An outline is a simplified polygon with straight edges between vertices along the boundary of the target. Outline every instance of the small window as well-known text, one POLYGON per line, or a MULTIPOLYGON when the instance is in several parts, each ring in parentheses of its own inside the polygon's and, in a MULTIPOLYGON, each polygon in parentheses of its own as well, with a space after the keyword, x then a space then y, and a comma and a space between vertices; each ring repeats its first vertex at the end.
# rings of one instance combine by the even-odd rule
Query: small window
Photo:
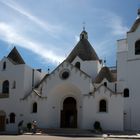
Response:
POLYGON ((34 101, 32 109, 32 113, 37 113, 37 103, 35 102, 34 101))
POLYGON ((67 79, 69 76, 69 72, 68 71, 64 71, 62 74, 62 79, 67 79))
POLYGON ((140 40, 138 40, 137 42, 136 40, 135 47, 135 55, 140 55, 140 40))
POLYGON ((99 105, 99 112, 106 112, 107 110, 106 100, 100 100, 99 105))
POLYGON ((129 97, 129 90, 130 89, 126 88, 124 90, 124 97, 129 97))
POLYGON ((9 81, 7 80, 3 82, 2 89, 2 93, 7 93, 8 95, 9 91, 9 81))
POLYGON ((12 86, 14 90, 16 87, 16 81, 13 81, 13 86, 12 86))
POLYGON ((75 64, 75 68, 76 66, 79 70, 80 68, 80 62, 76 62, 75 64))
POLYGON ((4 62, 3 65, 3 70, 7 69, 6 68, 6 62, 4 62))
POLYGON ((15 123, 15 114, 14 113, 10 113, 10 123, 15 123))
POLYGON ((107 82, 104 82, 104 86, 107 87, 107 82))
POLYGON ((65 80, 69 78, 70 74, 70 73, 69 69, 63 69, 59 74, 60 78, 63 80, 65 80))

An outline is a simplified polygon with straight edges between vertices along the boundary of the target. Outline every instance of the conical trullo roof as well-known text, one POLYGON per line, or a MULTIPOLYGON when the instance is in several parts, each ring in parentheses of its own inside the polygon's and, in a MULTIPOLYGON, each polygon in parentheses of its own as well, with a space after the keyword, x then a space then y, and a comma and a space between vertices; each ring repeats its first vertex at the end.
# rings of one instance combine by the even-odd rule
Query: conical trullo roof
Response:
POLYGON ((9 59, 13 62, 15 62, 13 63, 17 65, 18 64, 25 64, 24 60, 23 59, 17 50, 16 47, 14 47, 7 57, 9 59))
POLYGON ((131 28, 128 32, 128 33, 133 32, 137 29, 140 24, 140 7, 138 10, 138 14, 137 12, 138 16, 135 21, 131 28))
POLYGON ((88 35, 86 31, 84 29, 80 35, 80 40, 69 55, 66 59, 67 61, 71 63, 75 58, 77 56, 83 60, 83 61, 86 60, 99 60, 99 59, 95 51, 91 45, 88 40, 88 35))
POLYGON ((111 72, 108 67, 103 67, 100 71, 96 78, 95 77, 95 81, 93 82, 98 83, 103 82, 101 81, 105 78, 110 82, 115 82, 116 80, 116 79, 111 72))

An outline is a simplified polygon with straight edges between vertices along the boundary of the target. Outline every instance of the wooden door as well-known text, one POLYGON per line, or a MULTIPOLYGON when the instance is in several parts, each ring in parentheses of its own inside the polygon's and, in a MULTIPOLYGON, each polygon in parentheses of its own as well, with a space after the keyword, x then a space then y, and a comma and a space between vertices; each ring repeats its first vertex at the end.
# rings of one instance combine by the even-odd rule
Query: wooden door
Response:
POLYGON ((75 98, 69 97, 65 99, 63 105, 63 110, 61 110, 61 118, 60 116, 61 120, 60 127, 63 128, 77 128, 77 113, 76 104, 76 100, 74 99, 75 98))
POLYGON ((7 117, 3 116, 0 116, 0 131, 5 131, 5 118, 7 117))

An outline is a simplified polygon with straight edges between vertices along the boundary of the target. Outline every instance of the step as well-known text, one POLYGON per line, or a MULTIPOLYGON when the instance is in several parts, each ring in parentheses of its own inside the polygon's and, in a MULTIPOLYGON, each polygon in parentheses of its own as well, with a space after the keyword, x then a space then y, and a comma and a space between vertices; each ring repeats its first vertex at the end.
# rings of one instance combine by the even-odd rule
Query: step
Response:
POLYGON ((60 128, 56 129, 48 129, 47 128, 46 133, 53 134, 90 134, 93 132, 91 130, 79 129, 65 128, 60 128))

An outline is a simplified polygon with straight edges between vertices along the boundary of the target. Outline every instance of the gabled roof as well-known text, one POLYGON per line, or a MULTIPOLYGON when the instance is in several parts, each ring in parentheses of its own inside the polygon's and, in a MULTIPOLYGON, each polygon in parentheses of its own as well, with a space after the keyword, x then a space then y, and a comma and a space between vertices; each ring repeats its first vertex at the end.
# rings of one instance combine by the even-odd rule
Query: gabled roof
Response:
POLYGON ((26 99, 32 94, 34 94, 40 98, 45 99, 47 99, 47 96, 42 96, 42 94, 39 94, 41 93, 37 90, 35 89, 31 89, 33 90, 27 94, 22 98, 21 99, 21 100, 25 100, 26 99))
POLYGON ((83 60, 83 61, 86 60, 99 60, 99 59, 95 51, 91 45, 88 40, 87 32, 85 31, 83 31, 80 35, 80 40, 69 55, 66 59, 66 61, 67 61, 71 63, 75 58, 77 56, 83 60))
POLYGON ((42 79, 35 87, 35 88, 30 91, 30 92, 25 95, 24 96, 22 99, 23 100, 29 97, 33 92, 39 96, 39 97, 43 98, 47 98, 48 97, 43 97, 42 94, 40 94, 42 91, 41 92, 42 88, 41 86, 43 82, 53 74, 54 74, 55 71, 59 69, 60 66, 64 67, 62 65, 65 63, 76 69, 78 70, 76 71, 78 71, 84 75, 89 78, 92 78, 90 76, 81 70, 75 67, 75 66, 68 62, 64 60, 60 65, 56 67, 57 68, 53 70, 50 74, 46 74, 42 79))
POLYGON ((129 31, 128 32, 128 33, 133 32, 135 31, 140 24, 140 18, 136 19, 136 20, 129 31))
POLYGON ((116 79, 111 72, 108 67, 103 67, 100 71, 96 78, 95 77, 95 81, 93 82, 98 83, 103 82, 101 81, 105 78, 110 82, 115 82, 116 80, 116 79))
POLYGON ((122 92, 116 92, 111 89, 107 86, 104 86, 104 84, 99 85, 97 88, 96 87, 92 93, 96 93, 96 91, 97 91, 102 87, 106 88, 108 90, 113 94, 115 95, 118 94, 122 94, 122 92))
POLYGON ((138 16, 136 20, 132 26, 128 33, 133 32, 137 29, 140 24, 140 7, 137 12, 138 16))
POLYGON ((25 64, 24 60, 23 59, 16 48, 17 47, 14 47, 7 57, 7 58, 15 64, 17 65, 20 64, 25 64))
POLYGON ((91 78, 89 75, 80 69, 77 68, 72 64, 65 60, 55 68, 50 74, 46 74, 39 83, 39 84, 36 85, 35 88, 39 88, 40 85, 50 76, 58 69, 59 69, 59 67, 65 63, 66 63, 72 67, 74 67, 78 70, 76 71, 79 71, 83 74, 89 78, 91 78))
POLYGON ((36 88, 38 88, 44 81, 49 75, 50 74, 46 74, 42 79, 35 87, 36 88))

